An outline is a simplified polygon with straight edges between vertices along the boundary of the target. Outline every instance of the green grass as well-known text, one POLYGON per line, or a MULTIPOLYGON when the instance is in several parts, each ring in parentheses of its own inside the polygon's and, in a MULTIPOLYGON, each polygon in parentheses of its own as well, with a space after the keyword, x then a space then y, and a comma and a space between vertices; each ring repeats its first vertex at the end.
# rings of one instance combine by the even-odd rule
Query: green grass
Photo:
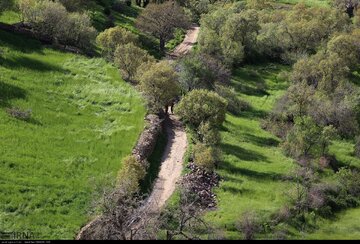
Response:
POLYGON ((360 208, 354 208, 356 209, 351 209, 344 211, 336 216, 334 219, 328 220, 322 220, 319 224, 320 228, 314 232, 305 236, 306 239, 334 240, 360 240, 360 225, 359 221, 360 217, 360 208))
POLYGON ((241 237, 235 228, 235 224, 242 213, 248 210, 255 210, 263 216, 271 214, 285 203, 284 193, 288 188, 288 183, 280 179, 292 169, 294 165, 291 159, 284 156, 278 146, 280 140, 260 128, 260 121, 273 106, 276 99, 283 93, 287 86, 286 82, 276 80, 276 75, 282 70, 288 68, 272 65, 266 66, 247 66, 236 71, 232 83, 241 98, 251 103, 253 109, 238 116, 228 114, 222 130, 223 141, 221 147, 223 154, 223 161, 218 171, 223 180, 220 185, 215 191, 217 195, 218 207, 216 211, 212 211, 207 214, 206 219, 225 232, 227 238, 233 239, 241 237))
POLYGON ((0 231, 35 231, 40 239, 73 239, 79 228, 90 219, 94 209, 92 202, 98 199, 100 192, 114 182, 123 157, 130 153, 133 146, 144 126, 145 109, 140 95, 120 78, 118 70, 101 59, 93 59, 44 48, 38 42, 0 31, 0 161, 0 231), (32 109, 32 119, 28 122, 16 119, 8 115, 5 110, 10 107, 18 107, 25 110, 32 109))
MULTIPOLYGON (((236 228, 236 223, 244 211, 254 211, 265 220, 288 202, 287 194, 294 185, 288 181, 282 180, 282 177, 290 173, 296 167, 292 159, 285 157, 280 147, 280 140, 268 132, 261 129, 260 125, 261 121, 273 107, 277 98, 282 97, 289 84, 276 76, 283 71, 289 71, 289 67, 271 64, 266 65, 248 66, 237 69, 234 74, 232 84, 240 98, 249 102, 253 108, 248 111, 244 112, 238 116, 228 114, 225 122, 221 131, 223 138, 221 148, 223 152, 223 159, 222 163, 217 171, 223 179, 216 191, 218 204, 216 211, 209 211, 204 218, 216 228, 224 232, 226 238, 233 239, 243 238, 236 228)), ((360 218, 360 210, 347 210, 338 214, 339 218, 329 220, 319 219, 320 226, 319 230, 308 236, 309 238, 324 237, 324 233, 329 230, 334 231, 330 237, 348 237, 353 239, 358 236, 359 224, 355 222, 360 218), (358 231, 348 235, 348 231, 345 227, 341 229, 342 223, 358 231), (346 218, 348 211, 352 212, 354 217, 348 220, 346 218)), ((360 160, 352 156, 354 142, 345 141, 335 141, 330 148, 330 153, 334 154, 342 166, 360 167, 360 160)), ((308 237, 289 226, 290 233, 289 238, 301 239, 308 237)), ((330 177, 327 170, 322 177, 330 177)), ((257 238, 270 238, 260 234, 257 238)))

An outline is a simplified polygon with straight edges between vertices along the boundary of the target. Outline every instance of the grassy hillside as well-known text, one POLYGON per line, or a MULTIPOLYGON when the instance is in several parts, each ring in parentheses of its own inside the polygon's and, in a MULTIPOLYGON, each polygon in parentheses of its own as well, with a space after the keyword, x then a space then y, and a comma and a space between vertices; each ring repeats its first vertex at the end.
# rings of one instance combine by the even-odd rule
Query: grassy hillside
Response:
POLYGON ((287 85, 283 80, 276 80, 276 76, 284 67, 272 65, 267 66, 247 66, 236 71, 232 84, 241 97, 251 103, 254 109, 239 116, 235 116, 228 114, 222 130, 223 141, 221 148, 224 154, 224 158, 218 172, 224 180, 216 191, 218 199, 218 209, 208 214, 206 219, 225 231, 228 238, 239 238, 240 234, 235 230, 235 224, 243 212, 250 210, 255 210, 263 215, 269 215, 285 203, 284 193, 288 188, 288 183, 281 180, 294 166, 291 159, 284 156, 278 146, 280 140, 260 128, 260 121, 272 107, 276 99, 281 96, 287 85))
MULTIPOLYGON (((284 180, 284 176, 292 172, 295 166, 293 160, 284 156, 279 144, 280 140, 268 132, 261 129, 260 122, 272 108, 275 102, 285 91, 288 85, 281 77, 280 73, 289 69, 289 67, 271 64, 255 66, 247 66, 237 69, 232 80, 232 85, 238 93, 239 97, 247 101, 252 105, 252 109, 238 116, 228 114, 222 130, 223 141, 221 146, 224 156, 223 161, 218 172, 223 179, 220 185, 215 191, 217 195, 218 205, 217 210, 208 212, 206 220, 224 232, 225 238, 236 239, 242 238, 241 233, 236 230, 236 223, 245 211, 256 211, 264 220, 287 203, 287 194, 294 185, 288 181, 284 180)), ((305 238, 326 239, 347 237, 349 232, 347 226, 355 232, 349 238, 357 238, 359 225, 357 221, 360 217, 359 209, 345 211, 332 220, 319 219, 320 229, 307 236, 290 228, 291 238, 301 239, 305 238), (326 234, 332 231, 332 235, 326 234), (351 215, 351 218, 345 217, 351 215)), ((335 141, 329 151, 336 156, 343 166, 360 167, 360 160, 352 156, 353 142, 345 141, 335 141)), ((257 236, 257 238, 272 238, 268 236, 257 236)))
POLYGON ((137 92, 129 85, 119 78, 118 70, 101 59, 91 59, 44 48, 37 42, 0 31, 0 173, 0 230, 5 231, 35 231, 40 239, 71 239, 83 224, 87 222, 94 209, 90 204, 97 199, 104 188, 110 186, 121 166, 121 159, 130 152, 139 134, 142 130, 145 111, 142 100, 137 92), (28 122, 11 117, 5 109, 17 106, 23 110, 32 110, 32 116, 28 122))

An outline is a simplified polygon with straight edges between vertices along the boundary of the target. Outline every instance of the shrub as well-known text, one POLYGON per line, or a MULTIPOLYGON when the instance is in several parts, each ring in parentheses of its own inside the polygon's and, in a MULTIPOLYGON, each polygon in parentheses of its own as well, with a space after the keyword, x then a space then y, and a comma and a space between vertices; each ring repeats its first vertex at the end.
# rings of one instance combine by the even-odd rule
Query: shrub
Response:
POLYGON ((203 121, 204 123, 209 122, 213 126, 220 126, 225 119, 227 104, 226 100, 218 95, 217 93, 210 91, 201 89, 199 90, 194 90, 185 95, 185 96, 175 108, 175 112, 186 122, 196 127, 197 128, 203 121))
POLYGON ((316 124, 311 117, 305 116, 296 118, 294 127, 289 131, 283 144, 283 148, 287 154, 293 157, 298 159, 302 157, 306 158, 309 157, 317 157, 324 156, 327 152, 328 147, 332 140, 336 134, 335 130, 332 125, 328 126, 322 127, 316 124))
POLYGON ((240 230, 244 235, 244 239, 247 240, 253 240, 255 236, 255 234, 261 231, 261 226, 259 218, 256 214, 257 213, 253 212, 248 211, 243 214, 241 218, 238 222, 236 226, 238 230, 240 230))
POLYGON ((154 62, 154 58, 151 56, 144 50, 134 44, 132 42, 122 45, 117 46, 114 55, 114 61, 118 68, 119 68, 124 79, 131 81, 134 81, 135 76, 137 73, 140 66, 145 63, 150 63, 154 62))
POLYGON ((198 143, 200 144, 195 145, 193 155, 194 153, 194 163, 199 167, 211 172, 215 169, 219 157, 219 153, 218 150, 212 147, 207 146, 204 144, 198 143))
POLYGON ((125 45, 130 43, 137 44, 138 42, 138 36, 127 30, 121 27, 116 27, 112 28, 109 28, 102 32, 97 36, 96 41, 101 48, 103 53, 107 58, 112 59, 113 59, 114 53, 116 49, 119 45, 125 45))
POLYGON ((64 6, 60 2, 27 0, 23 0, 19 2, 19 8, 22 16, 22 20, 29 23, 35 30, 37 34, 44 35, 50 37, 52 41, 67 45, 72 45, 84 49, 88 49, 92 47, 92 43, 96 36, 96 31, 92 26, 90 17, 85 13, 68 13, 64 6))
POLYGON ((234 89, 232 88, 221 85, 216 85, 215 87, 215 91, 222 97, 227 100, 228 103, 227 110, 231 113, 235 115, 239 115, 241 112, 250 108, 250 104, 247 102, 238 98, 236 93, 234 89))
POLYGON ((118 175, 118 183, 121 187, 125 187, 127 192, 130 193, 134 193, 139 190, 139 182, 145 177, 146 171, 142 164, 132 155, 127 157, 123 159, 123 165, 118 175))
POLYGON ((31 119, 32 111, 31 109, 25 110, 22 109, 17 107, 12 107, 14 108, 9 108, 6 110, 9 115, 14 118, 26 121, 29 121, 31 119))
POLYGON ((219 131, 211 126, 210 123, 206 122, 207 123, 201 123, 198 129, 199 140, 206 145, 213 146, 219 144, 221 140, 221 136, 219 131))

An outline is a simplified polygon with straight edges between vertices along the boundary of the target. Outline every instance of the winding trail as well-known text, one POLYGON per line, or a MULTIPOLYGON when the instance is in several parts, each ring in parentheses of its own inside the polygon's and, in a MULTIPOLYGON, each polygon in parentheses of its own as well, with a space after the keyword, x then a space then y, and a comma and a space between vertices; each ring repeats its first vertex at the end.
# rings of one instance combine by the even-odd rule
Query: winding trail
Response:
MULTIPOLYGON (((183 165, 183 161, 187 146, 187 138, 185 130, 182 124, 176 116, 172 114, 166 117, 164 125, 167 137, 167 143, 161 161, 161 166, 160 171, 156 180, 152 191, 150 195, 146 200, 144 205, 140 208, 143 212, 141 219, 135 219, 130 228, 133 230, 145 228, 149 217, 160 213, 166 202, 171 196, 175 190, 177 182, 181 176, 183 165)), ((169 62, 173 62, 176 59, 188 53, 196 43, 200 28, 193 25, 187 32, 187 34, 183 42, 178 46, 177 46, 173 52, 168 54, 166 58, 169 62)), ((82 228, 76 239, 82 239, 83 233, 89 228, 96 225, 100 218, 97 218, 82 228)), ((127 235, 130 237, 131 233, 127 235)))
POLYGON ((187 33, 182 43, 177 46, 174 50, 174 51, 168 54, 167 58, 170 59, 175 59, 183 56, 186 54, 193 48, 197 41, 198 36, 200 29, 200 27, 196 26, 192 26, 187 32, 187 33))
MULTIPOLYGON (((152 192, 142 207, 143 213, 143 218, 140 219, 133 223, 132 229, 144 228, 147 223, 147 217, 159 214, 161 210, 165 205, 166 202, 175 191, 177 182, 180 179, 183 166, 183 161, 187 146, 187 138, 185 130, 182 124, 175 115, 170 114, 165 120, 165 128, 167 136, 167 144, 161 160, 161 168, 158 177, 155 182, 152 192)), ((175 50, 167 55, 166 59, 170 62, 187 54, 196 43, 200 28, 195 26, 194 26, 189 29, 183 42, 175 48, 175 50)))
MULTIPOLYGON (((187 141, 186 133, 182 124, 175 115, 169 115, 165 121, 165 128, 167 136, 167 143, 161 162, 161 168, 157 180, 156 180, 152 191, 144 207, 147 209, 148 213, 155 213, 160 211, 175 190, 177 181, 181 177, 183 159, 186 151, 187 141)), ((194 26, 189 29, 183 42, 175 48, 173 52, 168 55, 167 60, 173 60, 187 54, 196 43, 200 28, 195 26, 194 26)))

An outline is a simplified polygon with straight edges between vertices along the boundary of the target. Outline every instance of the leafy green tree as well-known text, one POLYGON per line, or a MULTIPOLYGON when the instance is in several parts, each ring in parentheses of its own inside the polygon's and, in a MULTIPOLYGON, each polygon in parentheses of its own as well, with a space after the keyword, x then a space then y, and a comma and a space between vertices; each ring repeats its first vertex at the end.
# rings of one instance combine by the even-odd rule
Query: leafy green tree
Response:
POLYGON ((311 117, 307 116, 297 117, 293 128, 288 134, 285 141, 282 146, 287 154, 291 156, 296 158, 305 157, 317 157, 321 156, 326 152, 331 140, 335 134, 335 130, 332 126, 328 126, 322 127, 317 125, 311 117))
POLYGON ((179 72, 179 80, 183 91, 188 92, 194 89, 214 89, 215 84, 216 82, 224 84, 228 84, 230 81, 230 71, 218 60, 206 54, 201 54, 196 52, 192 52, 192 53, 184 57, 180 60, 178 64, 179 72))
POLYGON ((220 126, 224 122, 227 106, 227 101, 214 92, 206 90, 201 89, 199 90, 194 90, 185 95, 184 97, 176 107, 175 111, 185 122, 190 124, 195 127, 198 128, 201 123, 209 122, 213 126, 220 126))
POLYGON ((137 44, 138 42, 138 36, 127 30, 121 27, 115 27, 113 28, 109 28, 102 32, 98 35, 96 40, 98 44, 102 49, 103 54, 107 57, 111 59, 112 59, 117 46, 121 45, 125 45, 129 43, 132 43, 137 44))
POLYGON ((357 34, 357 32, 354 32, 350 34, 343 34, 337 35, 330 40, 327 44, 327 51, 331 53, 337 54, 339 58, 341 58, 350 69, 354 69, 354 68, 358 63, 360 60, 360 44, 359 37, 360 39, 360 34, 357 34))
POLYGON ((223 50, 223 54, 225 58, 230 58, 230 63, 237 62, 241 62, 245 55, 249 55, 256 43, 256 37, 260 29, 258 17, 258 11, 251 9, 242 11, 229 17, 222 28, 220 33, 221 39, 221 45, 223 50))
POLYGON ((179 95, 180 89, 178 83, 178 77, 174 69, 170 65, 167 61, 163 61, 149 65, 147 69, 142 71, 139 77, 139 87, 147 101, 150 111, 157 113, 161 111, 161 109, 167 106, 175 97, 179 95))
POLYGON ((285 55, 281 56, 286 62, 291 63, 295 62, 305 54, 315 53, 317 48, 325 41, 331 37, 333 33, 345 31, 349 29, 351 22, 346 13, 344 13, 335 9, 323 7, 307 7, 304 3, 299 3, 293 7, 290 11, 286 11, 286 13, 279 24, 279 36, 281 45, 281 49, 285 50, 285 55))
POLYGON ((155 62, 155 59, 151 56, 144 50, 134 44, 131 42, 124 45, 119 45, 116 49, 114 55, 114 61, 117 66, 120 70, 122 74, 124 79, 131 81, 134 81, 135 76, 137 73, 140 66, 145 63, 151 62, 155 62))
POLYGON ((159 39, 159 45, 160 51, 164 51, 166 42, 173 38, 176 29, 179 28, 186 29, 189 25, 189 21, 182 8, 175 2, 171 1, 160 4, 149 4, 142 12, 136 20, 136 26, 141 30, 150 34, 159 39))

